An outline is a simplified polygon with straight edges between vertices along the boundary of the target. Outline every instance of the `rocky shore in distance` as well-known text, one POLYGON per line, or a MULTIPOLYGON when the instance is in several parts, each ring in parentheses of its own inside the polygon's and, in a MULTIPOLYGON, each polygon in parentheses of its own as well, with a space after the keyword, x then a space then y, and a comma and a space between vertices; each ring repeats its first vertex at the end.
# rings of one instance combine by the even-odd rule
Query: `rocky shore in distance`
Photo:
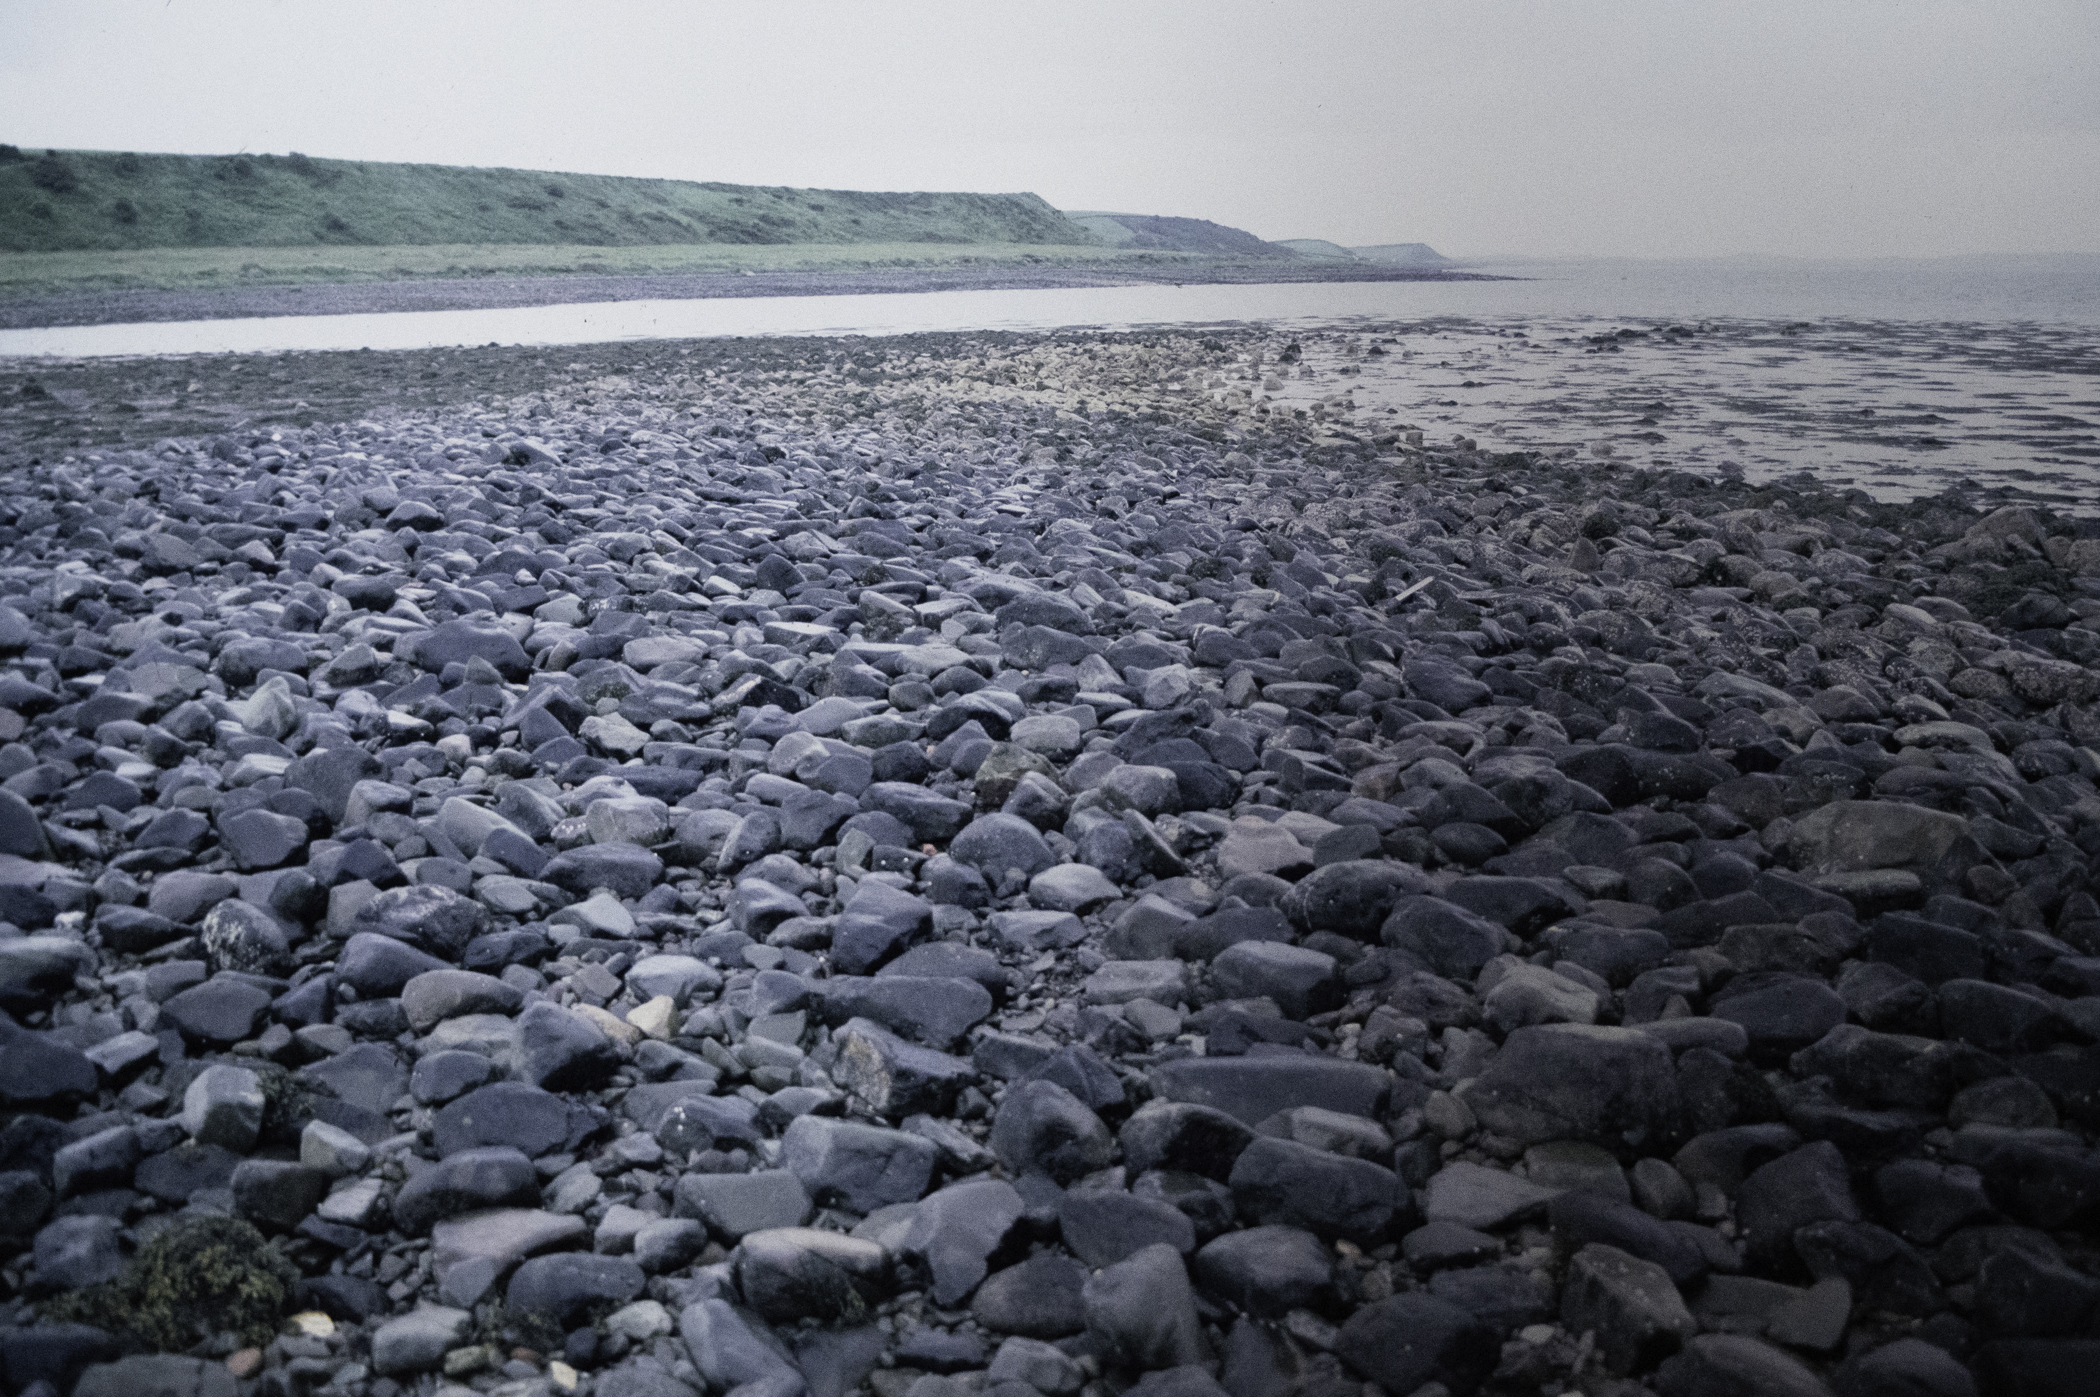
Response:
MULTIPOLYGON (((597 1393, 598 1397, 1220 1397, 1521 1394, 2077 1394, 2100 1359, 2100 888, 2100 538, 2091 522, 1945 497, 1911 503, 1493 451, 1197 397, 1188 383, 1260 381, 1286 341, 1247 333, 960 337, 562 350, 533 391, 86 453, 9 442, 0 585, 0 1382, 39 1397, 597 1393)), ((420 358, 365 355, 374 385, 420 358)))
POLYGON ((969 290, 1051 289, 1164 284, 1508 280, 1485 274, 1371 264, 1295 264, 1270 260, 1218 260, 1120 268, 1093 264, 997 265, 745 273, 493 276, 237 286, 207 289, 126 289, 41 295, 0 300, 0 328, 173 321, 251 317, 482 309, 652 299, 843 295, 969 290))

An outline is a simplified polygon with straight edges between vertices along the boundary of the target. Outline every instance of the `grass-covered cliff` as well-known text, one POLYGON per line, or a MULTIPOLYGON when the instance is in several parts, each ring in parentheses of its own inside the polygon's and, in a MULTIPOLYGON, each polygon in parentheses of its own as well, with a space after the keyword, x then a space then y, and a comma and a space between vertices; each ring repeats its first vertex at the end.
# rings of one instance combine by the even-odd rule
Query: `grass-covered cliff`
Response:
POLYGON ((0 148, 0 251, 41 252, 221 247, 384 246, 452 244, 638 246, 891 243, 1089 245, 1096 239, 1034 194, 890 193, 781 188, 624 177, 261 155, 199 156, 0 148))

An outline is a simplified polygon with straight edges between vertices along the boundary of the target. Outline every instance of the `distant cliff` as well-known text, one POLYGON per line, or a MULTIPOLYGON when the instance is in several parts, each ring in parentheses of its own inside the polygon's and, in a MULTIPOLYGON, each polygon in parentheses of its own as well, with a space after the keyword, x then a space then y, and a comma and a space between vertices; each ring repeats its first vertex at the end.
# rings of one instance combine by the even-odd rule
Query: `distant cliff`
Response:
POLYGON ((1280 239, 1276 245, 1288 249, 1298 256, 1317 261, 1353 262, 1359 260, 1351 250, 1329 241, 1318 239, 1280 239))
POLYGON ((1288 248, 1263 240, 1243 230, 1200 219, 1151 215, 1091 212, 1069 212, 1063 216, 1089 231, 1096 239, 1109 246, 1154 251, 1168 251, 1208 255, 1288 260, 1294 255, 1288 248))
POLYGON ((1451 261, 1423 243, 1406 243, 1348 247, 1318 239, 1288 239, 1278 241, 1275 246, 1287 249, 1298 256, 1316 261, 1369 263, 1375 265, 1429 270, 1451 265, 1451 261))
POLYGON ((0 144, 0 249, 12 251, 116 250, 161 248, 472 244, 638 246, 688 244, 883 243, 1097 245, 1092 235, 1033 194, 891 193, 802 189, 500 169, 314 159, 301 155, 184 156, 81 151, 26 151, 0 144))
POLYGON ((1430 267, 1448 265, 1451 261, 1424 243, 1397 243, 1380 245, 1355 247, 1348 250, 1361 260, 1391 265, 1430 267))

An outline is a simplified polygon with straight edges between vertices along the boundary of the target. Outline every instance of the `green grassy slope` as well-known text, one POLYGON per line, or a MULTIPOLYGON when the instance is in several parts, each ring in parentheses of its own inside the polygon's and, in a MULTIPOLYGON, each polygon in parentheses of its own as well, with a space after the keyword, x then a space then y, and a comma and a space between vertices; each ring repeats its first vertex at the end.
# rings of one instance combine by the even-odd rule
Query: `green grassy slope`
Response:
POLYGON ((1097 240, 1034 194, 888 193, 795 189, 530 171, 311 159, 301 155, 181 156, 78 151, 24 152, 0 145, 0 251, 45 252, 163 248, 500 244, 622 246, 685 244, 892 243, 1089 245, 1097 240))
POLYGON ((1356 255, 1345 248, 1330 241, 1318 239, 1285 239, 1276 241, 1278 246, 1284 247, 1301 257, 1322 261, 1350 262, 1357 260, 1356 255))
POLYGON ((1424 243, 1400 243, 1356 247, 1348 250, 1361 260, 1389 265, 1434 268, 1452 261, 1424 243))
POLYGON ((1176 251, 1212 256, 1290 259, 1293 254, 1281 245, 1265 242, 1249 232, 1206 220, 1177 217, 1074 210, 1065 217, 1081 225, 1109 245, 1143 250, 1176 251))

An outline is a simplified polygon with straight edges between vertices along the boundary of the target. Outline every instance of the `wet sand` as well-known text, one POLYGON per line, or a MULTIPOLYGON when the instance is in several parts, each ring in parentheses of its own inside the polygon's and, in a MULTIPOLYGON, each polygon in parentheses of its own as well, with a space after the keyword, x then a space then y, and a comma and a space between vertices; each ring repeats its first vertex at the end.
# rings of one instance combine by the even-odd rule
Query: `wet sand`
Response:
MULTIPOLYGON (((2001 487, 2060 509, 2092 513, 2100 504, 2100 360, 2090 331, 2080 327, 1824 321, 1603 322, 1571 319, 1377 324, 1302 339, 1305 358, 1259 395, 1374 435, 1394 419, 1420 426, 1436 442, 1463 434, 1497 450, 1531 450, 1764 482, 1804 473, 1825 485, 1862 487, 1879 500, 1917 499, 1955 488, 2001 487)), ((1223 400, 1235 384, 1210 390, 1223 400)))
MULTIPOLYGON (((1170 350, 1154 382, 1115 386, 1131 410, 1199 416, 1242 429, 1298 412, 1332 440, 1396 441, 1411 428, 1438 446, 1464 435, 1486 448, 1766 482, 1799 475, 1889 501, 1988 491, 2075 513, 2100 513, 2100 357, 2081 328, 1888 322, 1442 320, 1210 331, 1270 348, 1261 372, 1221 371, 1170 350), (1301 344, 1300 363, 1275 362, 1288 342, 1301 344)), ((796 355, 832 341, 776 340, 632 341, 586 346, 0 362, 0 433, 15 459, 95 445, 149 445, 165 437, 251 431, 553 392, 599 378, 796 355)), ((1050 334, 910 337, 933 351, 971 339, 1018 347, 1087 338, 1106 344, 1193 342, 1159 333, 1065 332, 1050 334)), ((1016 382, 1015 399, 1069 406, 1088 400, 1085 390, 1016 382)))

